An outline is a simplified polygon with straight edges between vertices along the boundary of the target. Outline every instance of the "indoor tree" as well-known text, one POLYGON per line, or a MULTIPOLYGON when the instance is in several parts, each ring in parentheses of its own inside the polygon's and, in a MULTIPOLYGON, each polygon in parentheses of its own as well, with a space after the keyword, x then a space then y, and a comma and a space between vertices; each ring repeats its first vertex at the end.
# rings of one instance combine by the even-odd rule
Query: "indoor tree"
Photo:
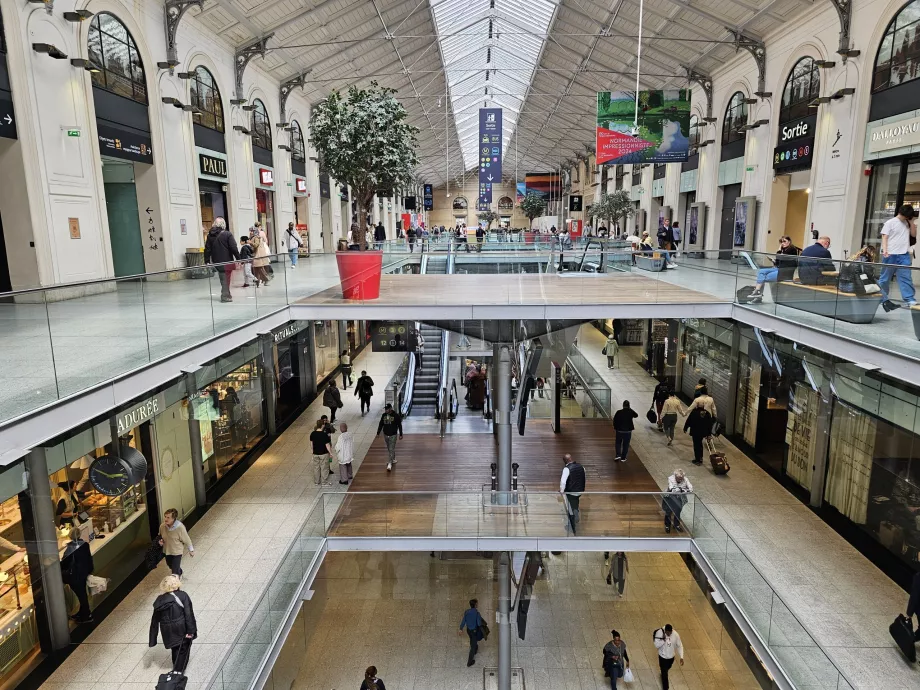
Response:
POLYGON ((532 223, 534 219, 543 215, 547 207, 546 200, 541 196, 533 192, 528 192, 522 201, 520 202, 519 207, 522 212, 532 223))
MULTIPOLYGON (((310 120, 311 144, 317 151, 321 167, 338 181, 350 185, 357 201, 359 226, 363 231, 374 194, 380 189, 395 189, 408 186, 413 180, 413 172, 418 163, 417 146, 418 129, 408 123, 408 113, 395 96, 396 91, 372 82, 367 88, 349 87, 347 95, 335 90, 313 107, 310 120)), ((360 249, 366 249, 364 231, 357 233, 360 249)))
POLYGON ((487 223, 486 230, 490 230, 491 224, 499 218, 498 214, 494 211, 490 210, 486 210, 479 213, 478 216, 479 221, 487 223))
POLYGON ((634 202, 631 200, 629 192, 625 190, 617 190, 610 194, 603 194, 599 202, 592 206, 591 212, 594 217, 608 222, 622 220, 634 214, 635 208, 634 202))

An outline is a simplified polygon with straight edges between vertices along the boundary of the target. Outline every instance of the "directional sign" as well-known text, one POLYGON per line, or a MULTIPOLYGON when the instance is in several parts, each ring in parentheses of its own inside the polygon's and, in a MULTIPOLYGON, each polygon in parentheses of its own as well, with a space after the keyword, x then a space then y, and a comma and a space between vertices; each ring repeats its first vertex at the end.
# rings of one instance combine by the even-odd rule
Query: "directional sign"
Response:
POLYGON ((4 90, 0 90, 0 137, 14 139, 18 138, 13 107, 12 96, 10 92, 4 90))
POLYGON ((492 186, 501 182, 502 170, 502 110, 498 108, 481 108, 479 112, 479 135, 478 144, 479 178, 480 188, 478 206, 492 204, 492 186))

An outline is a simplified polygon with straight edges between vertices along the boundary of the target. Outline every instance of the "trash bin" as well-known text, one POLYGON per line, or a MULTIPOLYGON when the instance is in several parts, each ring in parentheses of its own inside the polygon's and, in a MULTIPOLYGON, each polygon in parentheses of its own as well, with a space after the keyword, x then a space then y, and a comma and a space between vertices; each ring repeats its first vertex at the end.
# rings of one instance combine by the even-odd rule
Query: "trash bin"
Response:
POLYGON ((201 248, 188 248, 185 253, 186 257, 186 266, 193 270, 184 271, 188 279, 200 279, 209 277, 210 271, 206 266, 204 259, 204 250, 201 248))

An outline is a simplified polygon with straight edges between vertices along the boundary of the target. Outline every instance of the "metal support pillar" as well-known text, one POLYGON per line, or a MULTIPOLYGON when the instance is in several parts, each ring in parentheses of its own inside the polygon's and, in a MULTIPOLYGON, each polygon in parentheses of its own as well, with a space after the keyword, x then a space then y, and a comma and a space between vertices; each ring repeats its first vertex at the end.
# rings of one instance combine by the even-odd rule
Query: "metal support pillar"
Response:
MULTIPOLYGON (((46 628, 50 649, 65 649, 70 643, 68 612, 61 572, 53 502, 51 495, 45 448, 35 448, 29 452, 25 459, 25 466, 27 471, 28 495, 34 533, 25 532, 29 562, 33 567, 30 575, 33 585, 33 592, 37 611, 44 611, 47 627, 39 625, 40 635, 46 628), (37 560, 39 569, 33 568, 37 560)), ((24 530, 29 521, 23 520, 24 530)))
POLYGON ((492 364, 496 371, 495 404, 494 420, 497 429, 498 447, 498 487, 500 498, 500 503, 509 503, 510 499, 512 468, 512 450, 511 446, 512 438, 511 415, 511 350, 507 344, 494 346, 493 352, 497 354, 492 364))
POLYGON ((267 431, 269 437, 277 436, 276 407, 276 399, 274 369, 273 352, 274 343, 272 333, 258 333, 262 351, 261 381, 263 397, 266 405, 267 431))
POLYGON ((197 506, 203 507, 207 504, 206 489, 206 481, 203 464, 204 462, 201 441, 201 432, 200 421, 196 418, 194 401, 197 393, 195 370, 183 370, 184 388, 188 403, 188 428, 190 441, 193 482, 197 506))
POLYGON ((508 552, 502 551, 499 558, 499 608, 497 612, 497 619, 499 639, 498 654, 498 690, 510 690, 511 686, 511 625, 510 616, 512 595, 511 594, 511 575, 510 570, 511 566, 508 552))
POLYGON ((738 323, 732 321, 732 339, 731 352, 729 364, 729 375, 728 398, 727 408, 724 412, 725 416, 725 434, 730 435, 735 434, 735 411, 739 378, 741 329, 738 323))

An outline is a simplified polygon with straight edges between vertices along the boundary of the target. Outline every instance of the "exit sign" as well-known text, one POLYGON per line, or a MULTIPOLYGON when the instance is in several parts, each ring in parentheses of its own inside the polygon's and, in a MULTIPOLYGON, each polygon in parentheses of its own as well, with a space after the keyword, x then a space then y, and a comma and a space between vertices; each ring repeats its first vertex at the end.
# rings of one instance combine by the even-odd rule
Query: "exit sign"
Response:
POLYGON ((68 129, 66 132, 68 137, 80 137, 81 135, 81 130, 77 129, 68 129))

